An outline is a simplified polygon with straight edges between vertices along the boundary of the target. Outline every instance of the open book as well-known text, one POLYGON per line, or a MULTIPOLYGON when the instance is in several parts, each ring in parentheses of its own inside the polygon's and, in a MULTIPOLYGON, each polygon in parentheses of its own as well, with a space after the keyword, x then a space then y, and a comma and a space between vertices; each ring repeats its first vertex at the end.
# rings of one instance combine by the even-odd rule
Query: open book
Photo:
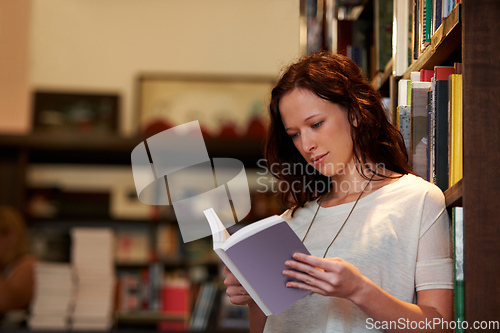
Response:
POLYGON ((214 250, 260 308, 267 316, 280 313, 297 300, 309 294, 310 292, 294 288, 287 288, 286 283, 291 279, 282 275, 282 271, 286 268, 285 261, 292 258, 293 252, 310 253, 287 223, 277 215, 269 217, 251 224, 230 235, 213 209, 209 209, 204 211, 212 232, 214 250))

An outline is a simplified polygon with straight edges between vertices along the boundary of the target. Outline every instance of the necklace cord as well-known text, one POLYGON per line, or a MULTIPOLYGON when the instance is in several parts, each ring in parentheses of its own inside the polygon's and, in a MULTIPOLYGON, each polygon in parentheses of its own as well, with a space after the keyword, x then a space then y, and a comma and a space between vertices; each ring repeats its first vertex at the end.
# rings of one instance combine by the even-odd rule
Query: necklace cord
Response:
MULTIPOLYGON (((341 232, 345 225, 349 219, 353 211, 366 189, 373 179, 376 173, 376 170, 375 170, 368 182, 363 189, 356 200, 347 217, 341 226, 339 230, 329 245, 326 249, 323 255, 324 259, 330 248, 341 232)), ((318 199, 318 207, 308 228, 305 235, 302 240, 302 242, 304 242, 313 224, 321 206, 321 203, 326 193, 318 199)))

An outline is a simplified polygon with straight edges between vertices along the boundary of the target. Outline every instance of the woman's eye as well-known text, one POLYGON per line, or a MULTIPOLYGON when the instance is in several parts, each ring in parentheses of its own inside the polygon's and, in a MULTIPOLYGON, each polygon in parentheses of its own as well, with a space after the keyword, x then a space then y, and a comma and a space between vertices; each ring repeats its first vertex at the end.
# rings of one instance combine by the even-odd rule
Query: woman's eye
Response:
POLYGON ((321 121, 317 122, 311 125, 312 128, 317 128, 321 126, 323 122, 324 121, 321 121))
POLYGON ((294 139, 298 137, 299 135, 299 133, 293 133, 289 135, 291 139, 294 139))

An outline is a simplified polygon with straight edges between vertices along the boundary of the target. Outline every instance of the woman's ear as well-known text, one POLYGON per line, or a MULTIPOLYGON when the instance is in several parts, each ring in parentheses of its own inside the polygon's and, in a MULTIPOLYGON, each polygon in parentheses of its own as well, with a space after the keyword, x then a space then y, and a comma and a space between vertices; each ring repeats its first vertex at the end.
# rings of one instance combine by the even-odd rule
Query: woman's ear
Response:
POLYGON ((351 123, 354 127, 358 127, 358 120, 357 116, 353 113, 351 113, 350 116, 351 123))

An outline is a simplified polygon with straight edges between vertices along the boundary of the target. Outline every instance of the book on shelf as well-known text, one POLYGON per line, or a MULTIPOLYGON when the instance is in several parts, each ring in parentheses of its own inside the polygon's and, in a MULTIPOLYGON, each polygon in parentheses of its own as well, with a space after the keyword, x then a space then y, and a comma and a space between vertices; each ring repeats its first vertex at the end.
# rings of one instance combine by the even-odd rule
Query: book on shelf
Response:
POLYGON ((76 330, 91 329, 107 330, 113 325, 113 313, 115 297, 114 251, 114 234, 112 230, 108 228, 90 228, 76 227, 71 229, 72 241, 72 251, 71 255, 77 278, 75 306, 72 316, 72 329, 76 330))
POLYGON ((37 262, 35 265, 35 287, 33 300, 30 307, 30 317, 28 321, 28 326, 34 330, 65 330, 69 329, 69 321, 72 311, 75 295, 74 283, 75 281, 74 271, 72 265, 68 263, 37 262))
POLYGON ((427 94, 428 98, 427 99, 428 103, 427 104, 427 134, 428 138, 427 151, 426 150, 427 155, 426 159, 427 163, 427 178, 430 183, 435 183, 435 112, 434 103, 435 81, 433 76, 431 79, 431 86, 427 94))
POLYGON ((115 234, 115 254, 114 256, 117 263, 125 264, 126 263, 139 263, 148 262, 150 258, 150 237, 147 230, 117 230, 115 234))
POLYGON ((141 274, 134 272, 121 272, 117 278, 117 300, 115 308, 117 312, 124 313, 140 310, 148 307, 147 303, 143 308, 143 300, 147 301, 149 297, 145 297, 144 287, 147 287, 148 279, 144 281, 141 280, 141 274))
POLYGON ((447 190, 449 186, 448 148, 448 128, 449 124, 448 115, 448 76, 454 73, 454 66, 435 66, 434 74, 435 82, 434 100, 435 116, 435 158, 435 183, 443 192, 447 190))
POLYGON ((395 24, 393 32, 393 56, 394 60, 393 67, 394 76, 402 76, 407 69, 410 63, 409 56, 411 54, 411 50, 409 42, 409 37, 408 33, 409 29, 409 25, 411 20, 410 15, 410 4, 412 3, 407 0, 393 0, 393 20, 395 24))
POLYGON ((201 285, 199 293, 195 303, 192 315, 190 319, 189 328, 190 331, 206 331, 209 324, 210 318, 213 310, 215 306, 215 302, 218 292, 218 288, 216 282, 206 282, 201 285))
POLYGON ((399 105, 397 108, 397 126, 403 138, 404 143, 408 154, 412 153, 411 152, 411 147, 410 145, 411 141, 411 105, 399 105))
POLYGON ((242 330, 249 331, 249 311, 248 307, 244 307, 237 305, 233 304, 227 294, 223 293, 220 296, 220 304, 217 317, 217 328, 222 331, 227 330, 242 330))
POLYGON ((203 211, 212 231, 213 249, 228 268, 235 276, 266 316, 280 313, 293 303, 309 294, 310 292, 285 286, 290 279, 282 275, 282 271, 286 269, 285 261, 291 259, 293 254, 297 252, 309 254, 309 252, 285 220, 276 215, 250 224, 230 235, 213 209, 203 211))
POLYGON ((396 110, 396 125, 400 132, 403 138, 406 149, 409 155, 411 151, 410 147, 411 137, 411 108, 410 104, 411 92, 411 80, 402 79, 398 81, 398 104, 396 110))
MULTIPOLYGON (((464 306, 464 234, 463 207, 452 207, 452 224, 454 263, 454 309, 455 321, 459 321, 463 322, 465 317, 464 306)), ((464 332, 463 327, 457 327, 456 332, 464 332)))
POLYGON ((420 71, 420 81, 423 82, 431 82, 434 75, 434 70, 422 69, 420 71))
POLYGON ((190 309, 190 282, 188 278, 180 276, 171 277, 167 276, 163 280, 161 284, 161 304, 160 309, 162 313, 175 316, 184 317, 188 318, 190 309))
POLYGON ((463 177, 463 125, 462 121, 463 116, 462 105, 462 74, 453 74, 449 76, 449 115, 450 119, 449 134, 449 185, 450 187, 457 183, 463 177))
POLYGON ((384 72, 386 64, 388 63, 392 56, 392 50, 393 14, 393 0, 375 0, 374 5, 375 17, 374 21, 375 41, 375 72, 384 72))
POLYGON ((432 1, 434 0, 421 0, 422 2, 422 24, 423 22, 422 29, 422 34, 423 34, 422 38, 423 42, 421 48, 422 46, 422 50, 429 45, 430 45, 431 41, 432 31, 432 1))
POLYGON ((411 163, 413 170, 416 174, 424 179, 428 180, 427 176, 428 172, 427 149, 428 142, 427 125, 427 119, 428 113, 427 109, 428 101, 428 92, 431 86, 431 82, 419 82, 411 81, 411 143, 410 147, 411 151, 411 163))
POLYGON ((432 20, 431 18, 432 24, 432 28, 431 30, 433 34, 438 29, 442 22, 442 0, 433 0, 432 3, 432 20))

